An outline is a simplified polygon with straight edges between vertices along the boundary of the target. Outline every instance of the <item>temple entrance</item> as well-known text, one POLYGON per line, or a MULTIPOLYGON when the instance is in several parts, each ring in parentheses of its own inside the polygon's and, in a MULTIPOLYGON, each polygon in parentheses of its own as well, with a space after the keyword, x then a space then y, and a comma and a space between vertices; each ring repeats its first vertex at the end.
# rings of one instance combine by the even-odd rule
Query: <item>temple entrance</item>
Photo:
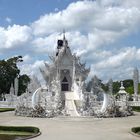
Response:
POLYGON ((61 91, 69 91, 69 86, 68 81, 65 76, 64 79, 62 81, 61 87, 61 91))
POLYGON ((61 91, 70 91, 71 89, 71 82, 70 71, 65 69, 66 70, 61 70, 61 91))

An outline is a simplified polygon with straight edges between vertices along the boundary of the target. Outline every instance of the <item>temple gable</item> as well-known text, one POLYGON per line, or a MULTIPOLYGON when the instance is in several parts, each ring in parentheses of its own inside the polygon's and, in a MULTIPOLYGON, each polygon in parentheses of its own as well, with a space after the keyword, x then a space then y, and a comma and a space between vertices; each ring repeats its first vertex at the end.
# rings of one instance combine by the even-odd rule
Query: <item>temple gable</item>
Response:
POLYGON ((71 67, 73 62, 71 57, 69 57, 66 53, 61 59, 61 65, 70 66, 71 64, 71 67))
POLYGON ((56 55, 51 57, 53 58, 53 64, 46 64, 46 69, 42 70, 41 68, 41 72, 45 80, 46 78, 47 80, 47 84, 50 90, 53 90, 54 83, 56 83, 57 82, 59 89, 61 92, 62 98, 64 97, 64 93, 67 91, 74 91, 74 86, 77 85, 82 85, 87 77, 90 70, 90 69, 85 68, 85 64, 83 64, 80 62, 80 58, 75 55, 71 53, 70 46, 69 48, 68 42, 65 37, 65 35, 64 35, 62 40, 58 40, 57 43, 57 48, 56 55))

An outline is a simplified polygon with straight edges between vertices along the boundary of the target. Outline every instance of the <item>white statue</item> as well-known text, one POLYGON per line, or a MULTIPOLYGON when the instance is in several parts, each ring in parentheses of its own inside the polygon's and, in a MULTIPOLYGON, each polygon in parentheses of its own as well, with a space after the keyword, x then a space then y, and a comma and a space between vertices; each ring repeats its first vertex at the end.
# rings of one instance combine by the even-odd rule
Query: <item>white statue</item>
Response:
POLYGON ((10 95, 14 95, 15 92, 13 84, 11 84, 10 91, 10 95))
POLYGON ((16 77, 14 81, 14 84, 15 94, 17 97, 18 93, 19 83, 18 77, 16 77))
POLYGON ((109 94, 112 94, 113 92, 113 80, 111 78, 108 82, 109 92, 109 94))
POLYGON ((135 68, 133 72, 133 76, 134 90, 134 97, 135 95, 134 100, 137 100, 138 90, 139 76, 139 72, 137 68, 135 68))

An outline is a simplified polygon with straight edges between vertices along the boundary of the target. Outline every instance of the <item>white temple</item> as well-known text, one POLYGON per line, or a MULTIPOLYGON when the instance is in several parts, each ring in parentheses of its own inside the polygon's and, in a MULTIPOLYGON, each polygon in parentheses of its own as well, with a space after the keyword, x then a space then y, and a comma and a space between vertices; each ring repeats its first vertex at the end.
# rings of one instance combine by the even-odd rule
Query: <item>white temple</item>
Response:
POLYGON ((17 115, 35 117, 50 117, 63 116, 61 115, 68 116, 94 116, 101 117, 128 116, 133 114, 130 106, 140 106, 140 97, 138 94, 138 82, 139 77, 138 75, 138 71, 134 70, 134 82, 135 96, 132 96, 132 100, 129 100, 129 93, 128 95, 121 81, 121 86, 117 95, 113 95, 113 80, 111 79, 109 80, 108 87, 109 90, 107 94, 102 88, 101 85, 101 81, 95 75, 92 79, 91 91, 87 92, 85 88, 85 81, 90 71, 90 68, 86 68, 85 63, 81 63, 80 58, 73 54, 72 53, 64 34, 62 40, 57 40, 57 50, 54 56, 51 56, 52 63, 50 64, 44 62, 44 67, 40 68, 40 73, 41 71, 43 77, 46 82, 46 85, 42 87, 38 80, 35 76, 31 78, 31 82, 28 86, 27 92, 21 95, 22 96, 17 96, 18 92, 18 79, 16 78, 14 82, 15 87, 11 86, 10 94, 10 98, 6 97, 6 101, 2 101, 1 104, 6 104, 6 102, 11 106, 16 106, 15 114, 17 115), (12 98, 16 96, 16 100, 12 98))
POLYGON ((56 96, 57 93, 59 97, 60 95, 60 100, 62 101, 62 105, 65 106, 66 112, 71 115, 74 116, 78 116, 78 112, 77 114, 75 103, 79 104, 78 103, 82 100, 83 100, 83 96, 85 81, 90 71, 90 69, 85 68, 85 62, 84 64, 80 62, 80 58, 73 54, 72 54, 64 33, 63 40, 58 40, 57 45, 57 50, 56 55, 51 57, 54 63, 50 64, 45 63, 45 69, 40 68, 40 70, 47 84, 48 90, 48 91, 52 93, 52 96, 56 96))

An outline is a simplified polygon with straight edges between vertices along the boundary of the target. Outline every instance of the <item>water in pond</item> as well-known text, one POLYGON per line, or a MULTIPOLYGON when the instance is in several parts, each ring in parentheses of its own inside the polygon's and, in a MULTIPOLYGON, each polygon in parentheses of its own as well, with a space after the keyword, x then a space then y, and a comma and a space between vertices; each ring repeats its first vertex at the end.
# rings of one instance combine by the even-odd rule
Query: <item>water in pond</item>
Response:
POLYGON ((0 140, 22 140, 22 138, 26 138, 28 136, 24 136, 12 135, 8 135, 0 134, 0 140))

